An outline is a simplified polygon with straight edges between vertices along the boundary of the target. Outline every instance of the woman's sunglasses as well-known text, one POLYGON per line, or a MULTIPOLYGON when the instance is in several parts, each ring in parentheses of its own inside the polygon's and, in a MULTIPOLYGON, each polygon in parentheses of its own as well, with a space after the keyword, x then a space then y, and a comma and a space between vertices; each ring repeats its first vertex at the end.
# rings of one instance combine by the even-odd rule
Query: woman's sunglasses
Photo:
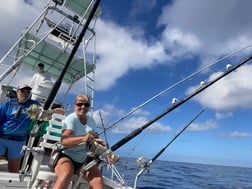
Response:
POLYGON ((90 105, 90 103, 76 103, 76 106, 81 107, 84 105, 85 107, 89 107, 90 105))

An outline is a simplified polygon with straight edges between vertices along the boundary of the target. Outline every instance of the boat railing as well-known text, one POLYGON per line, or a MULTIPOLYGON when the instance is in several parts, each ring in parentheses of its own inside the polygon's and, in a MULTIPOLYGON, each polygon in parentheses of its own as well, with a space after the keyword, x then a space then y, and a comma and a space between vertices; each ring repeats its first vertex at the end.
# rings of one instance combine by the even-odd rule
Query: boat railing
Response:
POLYGON ((52 22, 48 19, 46 19, 47 23, 49 27, 53 28, 53 29, 49 35, 48 37, 53 40, 59 43, 62 43, 64 47, 66 44, 70 44, 71 45, 71 49, 75 44, 76 40, 77 40, 78 36, 74 35, 70 32, 68 28, 64 28, 63 26, 56 26, 55 23, 52 22))

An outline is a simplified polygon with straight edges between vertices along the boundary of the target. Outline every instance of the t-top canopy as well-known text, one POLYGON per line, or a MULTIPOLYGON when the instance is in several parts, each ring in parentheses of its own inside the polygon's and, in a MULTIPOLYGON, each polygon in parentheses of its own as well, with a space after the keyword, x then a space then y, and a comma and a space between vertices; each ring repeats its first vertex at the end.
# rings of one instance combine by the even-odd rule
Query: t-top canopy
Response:
MULTIPOLYGON (((41 62, 45 65, 44 70, 48 72, 53 78, 58 78, 61 73, 62 69, 63 69, 70 54, 62 49, 56 47, 44 40, 40 41, 40 39, 36 37, 29 33, 27 33, 20 43, 19 49, 17 53, 17 57, 21 56, 24 52, 34 48, 22 61, 23 64, 32 68, 35 69, 37 68, 37 64, 41 62)), ((90 73, 95 68, 94 64, 86 62, 86 67, 85 69, 84 59, 79 57, 75 56, 72 61, 63 79, 64 82, 70 83, 75 82, 81 78, 86 74, 90 73)))
MULTIPOLYGON (((90 0, 65 0, 64 5, 64 6, 77 14, 81 16, 89 15, 89 13, 91 9, 88 9, 89 10, 85 15, 85 13, 88 7, 90 4, 90 0)), ((98 8, 95 13, 94 17, 96 18, 100 16, 101 12, 101 10, 102 9, 98 8)))

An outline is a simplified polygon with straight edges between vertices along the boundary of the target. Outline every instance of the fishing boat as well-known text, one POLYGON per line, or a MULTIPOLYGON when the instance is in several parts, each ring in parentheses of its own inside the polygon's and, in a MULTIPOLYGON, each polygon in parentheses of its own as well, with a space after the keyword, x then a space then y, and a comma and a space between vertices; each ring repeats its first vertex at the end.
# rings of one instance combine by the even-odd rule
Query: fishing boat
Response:
MULTIPOLYGON (((40 102, 43 106, 39 107, 35 106, 30 108, 27 112, 34 122, 29 139, 23 148, 24 156, 19 173, 8 173, 5 159, 0 160, 0 188, 4 189, 19 188, 51 188, 56 179, 56 175, 49 165, 53 160, 55 154, 50 152, 57 152, 62 127, 65 116, 56 114, 50 115, 47 111, 54 106, 68 108, 66 99, 70 90, 74 84, 81 81, 85 94, 89 95, 91 100, 90 113, 92 116, 94 109, 94 91, 96 60, 95 48, 96 38, 95 27, 96 21, 103 12, 99 6, 100 0, 49 0, 46 6, 30 26, 22 32, 20 37, 17 41, 0 61, 0 78, 1 92, 0 103, 7 98, 12 98, 16 97, 17 84, 21 75, 31 70, 36 71, 38 63, 43 63, 45 71, 53 78, 53 81, 45 81, 37 87, 33 88, 31 98, 40 102), (39 130, 43 122, 48 122, 45 134, 40 139, 38 143, 34 143, 39 130), (63 82, 68 87, 62 100, 58 98, 58 92, 63 82)), ((119 148, 136 136, 152 124, 190 99, 244 64, 252 59, 252 57, 250 57, 238 64, 230 67, 225 72, 214 79, 203 84, 194 92, 180 100, 174 99, 170 107, 162 113, 128 135, 112 146, 103 146, 96 144, 92 144, 88 153, 94 160, 82 167, 80 175, 74 175, 68 188, 88 188, 86 181, 81 178, 82 173, 95 164, 98 164, 102 171, 105 169, 110 173, 110 176, 104 175, 104 184, 106 189, 130 189, 137 188, 138 179, 165 150, 203 111, 202 109, 181 131, 150 160, 140 156, 136 161, 138 169, 137 174, 133 173, 135 177, 133 186, 128 186, 116 166, 119 157, 115 152, 119 148), (113 163, 107 159, 114 159, 113 163)), ((182 80, 148 100, 102 131, 105 137, 106 132, 127 116, 141 107, 153 99, 159 96, 182 81, 182 80)), ((185 78, 190 78, 194 75, 190 75, 185 78)))

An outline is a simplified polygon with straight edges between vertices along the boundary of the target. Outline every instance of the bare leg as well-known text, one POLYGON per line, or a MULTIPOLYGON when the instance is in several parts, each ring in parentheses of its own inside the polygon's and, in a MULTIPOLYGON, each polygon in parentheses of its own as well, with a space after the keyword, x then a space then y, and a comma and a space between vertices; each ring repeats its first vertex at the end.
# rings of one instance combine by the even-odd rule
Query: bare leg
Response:
POLYGON ((16 158, 12 159, 9 159, 8 162, 8 168, 9 172, 18 173, 20 168, 21 158, 16 158))
POLYGON ((57 174, 57 179, 53 187, 53 189, 67 189, 74 171, 74 168, 70 159, 66 157, 62 157, 64 158, 60 158, 56 165, 55 170, 56 176, 57 174))
POLYGON ((87 171, 86 172, 83 177, 87 180, 89 184, 89 188, 92 189, 104 189, 103 179, 100 171, 96 165, 94 166, 87 171))

